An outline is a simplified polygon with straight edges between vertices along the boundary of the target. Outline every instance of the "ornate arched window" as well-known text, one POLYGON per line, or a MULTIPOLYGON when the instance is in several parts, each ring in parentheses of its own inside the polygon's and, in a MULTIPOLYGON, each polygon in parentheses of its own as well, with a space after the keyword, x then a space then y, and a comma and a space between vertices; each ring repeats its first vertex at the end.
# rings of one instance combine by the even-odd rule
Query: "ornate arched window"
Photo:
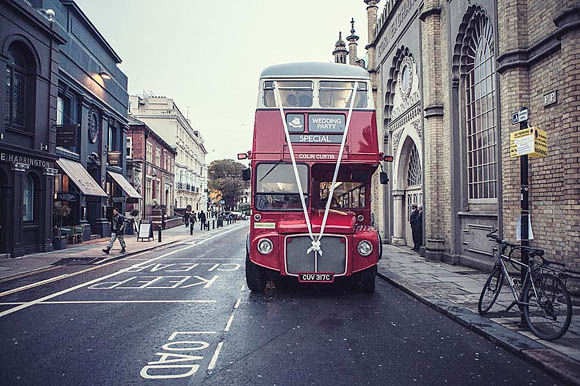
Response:
POLYGON ((9 128, 34 132, 34 127, 33 123, 35 79, 36 67, 33 55, 26 45, 19 41, 15 41, 9 47, 7 51, 8 62, 6 67, 5 112, 5 120, 9 128))
POLYGON ((422 185, 422 172, 420 159, 417 147, 413 144, 409 159, 407 178, 407 187, 422 185))
POLYGON ((497 141, 495 62, 493 44, 493 30, 488 18, 482 13, 475 13, 471 22, 471 27, 465 41, 463 63, 463 85, 465 118, 466 158, 468 190, 468 196, 469 200, 492 199, 497 199, 497 141))

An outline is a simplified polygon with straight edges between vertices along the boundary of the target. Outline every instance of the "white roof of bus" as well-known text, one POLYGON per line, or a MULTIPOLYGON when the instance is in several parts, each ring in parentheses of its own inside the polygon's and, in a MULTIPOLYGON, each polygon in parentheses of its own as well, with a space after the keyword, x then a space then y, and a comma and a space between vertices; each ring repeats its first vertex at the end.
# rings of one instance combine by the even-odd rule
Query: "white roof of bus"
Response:
POLYGON ((260 78, 310 77, 333 78, 357 78, 370 79, 368 71, 360 67, 344 64, 317 62, 303 62, 299 63, 293 63, 273 65, 266 68, 262 71, 260 78))

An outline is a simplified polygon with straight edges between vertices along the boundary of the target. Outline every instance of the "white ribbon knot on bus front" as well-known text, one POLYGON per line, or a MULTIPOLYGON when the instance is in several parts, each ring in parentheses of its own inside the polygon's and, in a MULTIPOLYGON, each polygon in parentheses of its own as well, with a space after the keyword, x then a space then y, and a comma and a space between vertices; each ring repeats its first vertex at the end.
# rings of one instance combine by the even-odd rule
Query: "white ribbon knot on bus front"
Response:
POLYGON ((347 119, 344 132, 342 138, 339 152, 329 193, 328 194, 323 219, 319 234, 316 238, 312 231, 312 226, 310 220, 298 171, 292 144, 282 104, 278 86, 276 80, 274 83, 274 92, 276 104, 279 109, 285 133, 293 168, 294 173, 299 192, 302 207, 311 241, 311 245, 305 253, 309 254, 313 251, 321 256, 323 252, 321 248, 321 239, 323 236, 329 210, 343 154, 348 131, 349 129, 354 103, 358 86, 358 81, 355 82, 352 96, 350 102, 347 119))

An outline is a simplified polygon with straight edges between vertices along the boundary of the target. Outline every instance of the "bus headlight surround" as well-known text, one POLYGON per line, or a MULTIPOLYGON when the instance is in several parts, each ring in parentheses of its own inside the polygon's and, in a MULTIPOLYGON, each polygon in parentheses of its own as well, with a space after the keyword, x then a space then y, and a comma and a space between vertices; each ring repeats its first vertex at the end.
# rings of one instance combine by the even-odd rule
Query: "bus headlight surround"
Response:
POLYGON ((367 240, 363 240, 358 243, 357 249, 359 254, 364 257, 368 256, 373 252, 373 248, 372 243, 367 240))
POLYGON ((263 239, 262 239, 258 242, 257 247, 258 252, 262 254, 262 255, 266 255, 272 252, 273 248, 273 244, 269 239, 265 238, 263 239))

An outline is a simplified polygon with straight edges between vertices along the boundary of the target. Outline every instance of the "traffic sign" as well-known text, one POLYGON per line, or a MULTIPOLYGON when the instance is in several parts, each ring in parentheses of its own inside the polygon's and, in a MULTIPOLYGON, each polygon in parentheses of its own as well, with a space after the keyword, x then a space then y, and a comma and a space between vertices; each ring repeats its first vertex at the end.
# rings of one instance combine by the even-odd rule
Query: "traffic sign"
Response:
POLYGON ((538 128, 529 128, 517 131, 510 134, 510 157, 517 157, 527 155, 532 158, 542 158, 547 156, 547 134, 545 131, 538 128))
POLYGON ((523 108, 518 112, 512 113, 512 124, 517 124, 528 120, 528 115, 529 111, 527 108, 523 108))

